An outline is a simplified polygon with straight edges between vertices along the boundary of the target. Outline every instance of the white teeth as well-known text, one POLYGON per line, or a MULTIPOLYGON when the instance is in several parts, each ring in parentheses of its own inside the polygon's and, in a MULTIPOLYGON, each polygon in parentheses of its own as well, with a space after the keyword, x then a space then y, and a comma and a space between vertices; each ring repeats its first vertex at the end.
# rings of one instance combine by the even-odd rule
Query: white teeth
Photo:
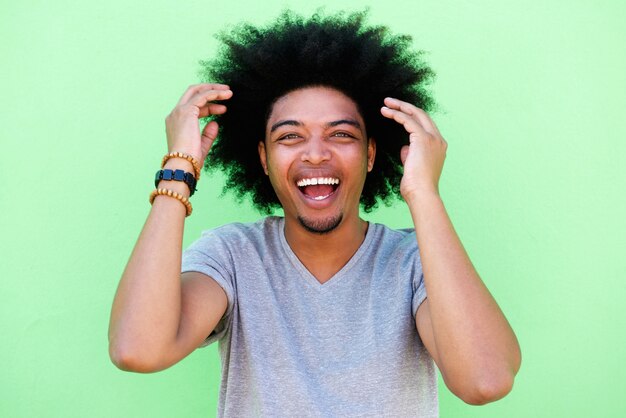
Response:
POLYGON ((331 178, 330 177, 326 178, 309 178, 300 180, 297 182, 297 186, 302 187, 311 185, 324 184, 334 185, 335 184, 339 184, 339 179, 335 178, 331 178))
POLYGON ((324 196, 318 196, 312 198, 315 200, 319 200, 317 201, 325 199, 330 195, 326 195, 324 196))

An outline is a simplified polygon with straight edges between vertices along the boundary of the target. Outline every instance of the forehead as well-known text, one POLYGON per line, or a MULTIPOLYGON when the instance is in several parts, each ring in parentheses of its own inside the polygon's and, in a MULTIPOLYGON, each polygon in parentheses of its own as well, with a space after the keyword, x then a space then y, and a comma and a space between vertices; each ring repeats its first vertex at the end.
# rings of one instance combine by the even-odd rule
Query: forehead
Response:
POLYGON ((347 96, 339 91, 328 87, 308 87, 293 91, 277 99, 273 106, 267 122, 268 127, 273 124, 282 120, 294 120, 304 124, 315 123, 326 123, 343 119, 353 119, 358 121, 363 125, 363 120, 361 115, 355 102, 347 96))

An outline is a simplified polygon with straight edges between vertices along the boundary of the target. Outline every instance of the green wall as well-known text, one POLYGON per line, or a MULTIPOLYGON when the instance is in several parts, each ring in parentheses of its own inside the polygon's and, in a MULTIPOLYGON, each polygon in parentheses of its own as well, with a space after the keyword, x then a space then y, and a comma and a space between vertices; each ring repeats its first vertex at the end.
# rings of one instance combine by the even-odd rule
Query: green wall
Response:
MULTIPOLYGON (((433 116, 450 145, 441 187, 450 214, 474 262, 517 332, 523 350, 523 363, 512 393, 502 401, 482 407, 467 406, 441 388, 441 417, 626 417, 625 262, 626 121, 625 3, 621 1, 534 0, 518 1, 345 1, 329 10, 371 7, 371 22, 390 25, 395 32, 412 34, 439 75, 433 89, 443 110, 433 116)), ((217 2, 152 0, 99 2, 26 0, 0 3, 0 182, 0 332, 0 417, 213 417, 217 398, 219 369, 215 347, 197 351, 172 369, 151 376, 123 373, 110 364, 107 353, 108 313, 117 282, 150 206, 147 201, 154 172, 166 150, 163 120, 188 85, 197 82, 198 61, 215 53, 215 31, 240 21, 267 22, 287 5, 306 13, 323 4, 318 1, 217 2)), ((187 221, 186 246, 203 230, 233 220, 253 220, 258 216, 246 205, 237 205, 230 196, 220 198, 221 178, 205 176, 194 199, 194 215, 187 221)), ((400 204, 375 212, 367 218, 399 227, 410 225, 408 211, 400 204)))

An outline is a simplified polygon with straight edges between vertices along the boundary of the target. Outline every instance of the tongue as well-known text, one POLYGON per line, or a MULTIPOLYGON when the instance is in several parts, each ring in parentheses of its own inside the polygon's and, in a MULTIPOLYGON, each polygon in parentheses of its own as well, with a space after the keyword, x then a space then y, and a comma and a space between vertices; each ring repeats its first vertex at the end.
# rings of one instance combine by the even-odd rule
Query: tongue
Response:
POLYGON ((321 196, 326 196, 331 194, 333 190, 333 186, 326 184, 320 184, 316 185, 311 185, 303 187, 303 193, 308 196, 313 198, 321 196))

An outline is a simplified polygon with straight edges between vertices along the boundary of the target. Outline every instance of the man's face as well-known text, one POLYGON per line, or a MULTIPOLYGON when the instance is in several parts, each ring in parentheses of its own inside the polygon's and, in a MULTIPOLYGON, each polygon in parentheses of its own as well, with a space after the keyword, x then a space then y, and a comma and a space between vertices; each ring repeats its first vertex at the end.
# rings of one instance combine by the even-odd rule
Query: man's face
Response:
POLYGON ((290 221, 297 219, 306 230, 317 233, 328 233, 348 219, 358 219, 360 197, 367 172, 372 169, 375 153, 374 140, 368 140, 363 119, 352 100, 339 91, 325 87, 310 87, 297 90, 283 96, 275 102, 267 123, 265 141, 258 144, 261 162, 284 210, 286 219, 290 221))

